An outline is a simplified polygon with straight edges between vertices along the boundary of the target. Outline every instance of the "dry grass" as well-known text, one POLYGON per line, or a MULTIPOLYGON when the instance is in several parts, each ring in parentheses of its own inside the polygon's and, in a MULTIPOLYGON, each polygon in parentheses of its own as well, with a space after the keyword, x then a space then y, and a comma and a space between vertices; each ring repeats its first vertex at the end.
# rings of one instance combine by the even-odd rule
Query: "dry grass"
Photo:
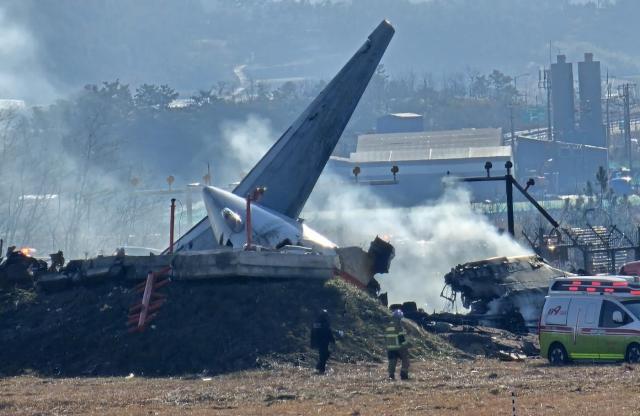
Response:
POLYGON ((640 408, 636 396, 640 389, 639 368, 622 364, 602 365, 579 365, 562 368, 550 368, 544 360, 536 359, 520 363, 507 363, 485 359, 466 361, 450 359, 436 359, 413 364, 413 380, 406 382, 385 380, 385 368, 382 364, 335 365, 326 377, 313 375, 309 369, 286 366, 276 366, 270 370, 250 371, 214 377, 209 380, 201 378, 66 378, 60 379, 23 376, 0 379, 0 415, 178 415, 260 415, 264 414, 283 415, 412 415, 511 415, 511 391, 517 392, 517 415, 638 415, 640 408))

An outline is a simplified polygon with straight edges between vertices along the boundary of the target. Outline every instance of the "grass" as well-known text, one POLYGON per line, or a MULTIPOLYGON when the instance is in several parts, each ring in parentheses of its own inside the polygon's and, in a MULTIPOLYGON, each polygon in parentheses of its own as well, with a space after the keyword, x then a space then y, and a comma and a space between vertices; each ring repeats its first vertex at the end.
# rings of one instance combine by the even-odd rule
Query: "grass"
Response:
POLYGON ((0 379, 0 415, 68 414, 73 415, 97 414, 118 416, 133 415, 308 415, 314 414, 339 415, 465 415, 492 416, 498 414, 511 415, 511 391, 516 393, 517 415, 637 415, 639 410, 635 399, 640 383, 637 373, 640 368, 623 364, 603 365, 577 365, 560 368, 549 367, 544 360, 535 359, 517 363, 486 359, 464 360, 439 358, 413 362, 411 381, 405 382, 385 380, 385 364, 365 362, 350 364, 333 364, 327 376, 316 376, 307 368, 285 365, 275 365, 269 370, 253 370, 211 377, 169 378, 64 378, 58 379, 23 376, 0 379))

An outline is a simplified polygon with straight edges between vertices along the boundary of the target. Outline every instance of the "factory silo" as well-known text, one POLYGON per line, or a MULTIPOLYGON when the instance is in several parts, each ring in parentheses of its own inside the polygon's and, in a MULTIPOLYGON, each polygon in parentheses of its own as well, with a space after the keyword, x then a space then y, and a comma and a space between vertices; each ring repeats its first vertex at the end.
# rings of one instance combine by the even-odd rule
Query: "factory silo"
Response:
POLYGON ((580 108, 580 134, 579 142, 585 144, 606 147, 606 142, 605 132, 602 119, 601 94, 601 73, 599 61, 593 61, 593 53, 585 53, 583 62, 578 63, 579 88, 580 108))
POLYGON ((575 119, 574 102, 573 72, 571 63, 566 63, 566 55, 557 55, 557 62, 551 64, 551 84, 552 114, 554 137, 555 140, 566 141, 572 141, 574 134, 575 119))

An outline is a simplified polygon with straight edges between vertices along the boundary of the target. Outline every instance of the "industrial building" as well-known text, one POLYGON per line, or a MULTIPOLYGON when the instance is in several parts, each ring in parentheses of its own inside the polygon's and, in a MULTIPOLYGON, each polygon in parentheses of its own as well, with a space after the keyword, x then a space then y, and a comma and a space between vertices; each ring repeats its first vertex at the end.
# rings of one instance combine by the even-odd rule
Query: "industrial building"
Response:
POLYGON ((608 167, 608 152, 605 129, 602 118, 601 95, 601 74, 599 61, 593 61, 593 53, 585 53, 583 62, 578 62, 579 108, 579 122, 576 124, 576 115, 573 70, 573 66, 564 55, 558 55, 556 63, 551 64, 550 77, 552 123, 552 134, 541 134, 533 135, 519 134, 512 140, 517 178, 525 178, 530 176, 545 177, 546 192, 557 193, 582 193, 588 181, 595 182, 595 173, 599 166, 608 167))
MULTIPOLYGON (((483 168, 486 161, 491 161, 495 167, 503 167, 506 161, 512 161, 512 148, 503 143, 502 130, 498 128, 482 128, 427 132, 368 134, 358 136, 356 150, 347 158, 332 156, 328 164, 328 170, 338 176, 341 180, 362 186, 369 186, 375 194, 387 200, 396 206, 413 206, 442 195, 447 177, 468 177, 486 174, 483 168)), ((493 183, 474 184, 472 191, 475 200, 496 199, 504 199, 504 186, 493 183)))
POLYGON ((596 172, 599 166, 607 166, 607 152, 605 148, 590 145, 557 141, 552 141, 534 137, 516 136, 513 147, 515 157, 516 177, 524 179, 531 177, 544 178, 544 181, 536 186, 536 190, 552 194, 576 194, 584 192, 587 180, 595 183, 596 172))
MULTIPOLYGON (((559 55, 548 71, 552 132, 540 130, 533 134, 519 133, 512 138, 504 138, 500 128, 467 129, 423 132, 423 116, 412 113, 389 114, 378 118, 376 133, 359 135, 354 150, 346 157, 333 156, 328 163, 328 170, 336 174, 343 181, 361 186, 369 186, 375 194, 384 198, 395 206, 412 206, 441 196, 445 186, 444 177, 468 177, 485 175, 484 165, 488 160, 497 169, 501 169, 508 160, 514 164, 516 178, 522 182, 531 177, 536 178, 537 185, 534 191, 542 194, 569 194, 582 193, 588 181, 595 182, 595 174, 599 166, 608 167, 608 153, 601 104, 600 62, 593 59, 593 54, 585 53, 583 62, 578 63, 579 99, 575 98, 573 66, 564 55, 559 55)), ((505 198, 504 185, 496 183, 474 183, 471 189, 473 201, 499 201, 505 198)))

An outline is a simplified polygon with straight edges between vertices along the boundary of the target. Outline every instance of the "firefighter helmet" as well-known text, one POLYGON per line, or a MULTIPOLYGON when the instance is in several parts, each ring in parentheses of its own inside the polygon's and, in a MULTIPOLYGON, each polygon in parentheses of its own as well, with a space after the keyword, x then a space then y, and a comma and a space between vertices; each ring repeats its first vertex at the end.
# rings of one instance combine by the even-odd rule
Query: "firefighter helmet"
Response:
POLYGON ((402 311, 403 310, 397 309, 393 311, 392 315, 393 319, 398 320, 398 321, 402 319, 403 319, 404 315, 402 311))

